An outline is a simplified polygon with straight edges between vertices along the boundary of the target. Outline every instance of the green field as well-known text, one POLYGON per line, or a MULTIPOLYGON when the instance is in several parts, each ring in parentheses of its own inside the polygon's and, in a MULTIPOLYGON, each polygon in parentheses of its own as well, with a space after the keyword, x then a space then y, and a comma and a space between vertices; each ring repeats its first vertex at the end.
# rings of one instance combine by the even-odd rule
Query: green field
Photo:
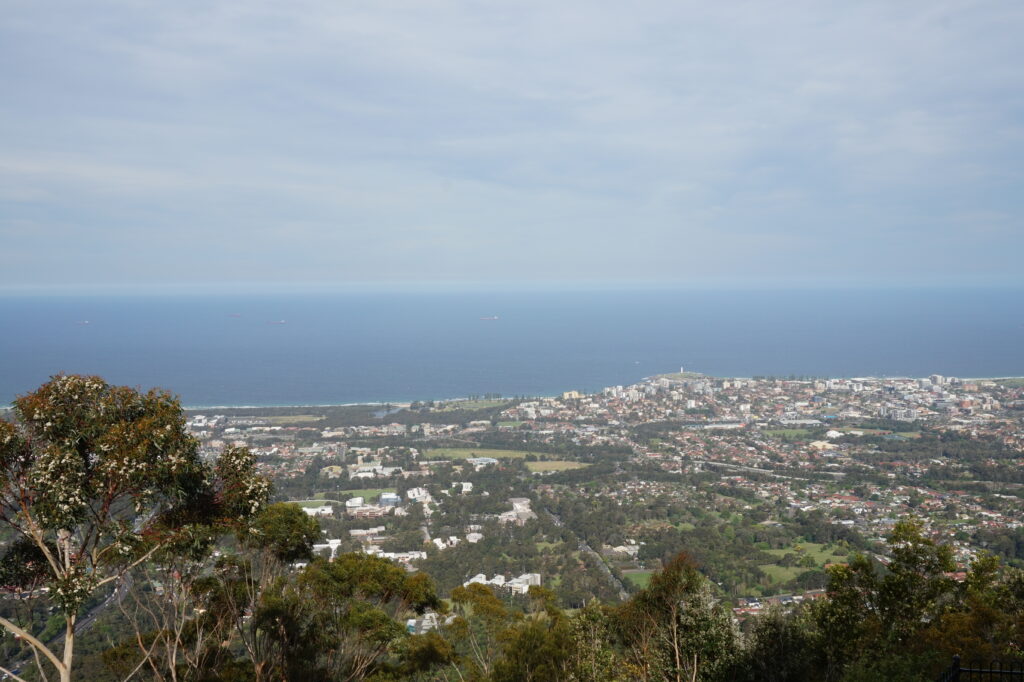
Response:
MULTIPOLYGON (((363 497, 364 500, 373 498, 378 496, 384 492, 389 492, 393 493, 397 490, 394 488, 376 488, 372 489, 362 489, 339 491, 333 493, 329 493, 340 497, 344 497, 347 499, 353 497, 363 497)), ((318 493, 318 495, 325 495, 328 493, 318 493)))
POLYGON ((474 448, 435 448, 424 451, 424 459, 463 459, 479 457, 489 457, 497 459, 520 459, 525 457, 529 454, 536 454, 526 451, 496 449, 474 448))
POLYGON ((336 504, 340 505, 344 503, 340 501, 332 499, 316 499, 312 500, 290 500, 288 503, 297 504, 301 507, 318 507, 327 504, 336 504))
POLYGON ((440 411, 465 410, 479 410, 497 407, 507 404, 512 401, 501 399, 497 400, 474 400, 454 401, 445 403, 437 408, 440 411))
POLYGON ((587 467, 590 464, 571 461, 558 460, 548 461, 526 462, 527 468, 532 472, 551 472, 578 469, 587 467))
POLYGON ((799 556, 808 555, 814 560, 816 565, 820 567, 827 563, 832 563, 843 560, 846 555, 833 555, 833 549, 826 549, 823 544, 806 542, 798 544, 804 549, 803 553, 797 552, 794 547, 782 549, 776 549, 764 550, 769 554, 779 557, 791 552, 799 556))
POLYGON ((286 416, 272 416, 264 418, 272 425, 279 426, 286 426, 304 424, 312 424, 323 420, 324 416, 310 415, 288 415, 286 416))
POLYGON ((623 571, 623 576, 625 580, 642 589, 647 587, 649 584, 654 571, 648 570, 631 570, 629 571, 623 571))
MULTIPOLYGON (((832 553, 836 547, 828 548, 819 543, 804 542, 797 545, 804 550, 800 552, 796 551, 796 545, 781 549, 769 549, 764 551, 769 554, 780 558, 787 554, 792 553, 798 557, 809 556, 814 562, 816 567, 820 568, 829 563, 844 562, 847 554, 836 555, 832 553)), ((798 565, 787 567, 776 564, 761 564, 759 568, 775 583, 785 583, 811 569, 798 565)))
POLYGON ((784 567, 773 564, 764 564, 759 566, 762 571, 775 583, 785 583, 809 569, 798 567, 784 567))
POLYGON ((1024 387, 1024 377, 1006 377, 1008 378, 991 379, 998 384, 1010 388, 1019 388, 1024 387))

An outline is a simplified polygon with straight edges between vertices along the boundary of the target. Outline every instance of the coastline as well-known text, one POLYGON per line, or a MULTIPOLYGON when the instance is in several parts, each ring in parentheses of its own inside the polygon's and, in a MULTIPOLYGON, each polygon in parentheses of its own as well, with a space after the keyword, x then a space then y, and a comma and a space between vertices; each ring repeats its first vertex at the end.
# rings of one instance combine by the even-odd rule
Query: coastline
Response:
MULTIPOLYGON (((219 409, 228 410, 255 409, 342 408, 352 408, 356 407, 379 408, 388 404, 395 408, 406 409, 414 402, 422 402, 429 401, 447 403, 467 402, 471 399, 464 397, 454 398, 422 398, 414 400, 405 399, 390 401, 373 401, 334 403, 305 403, 249 404, 182 405, 183 410, 190 412, 215 410, 219 409)), ((994 377, 960 377, 964 381, 1010 381, 1019 382, 1024 386, 1024 376, 996 376, 994 377)), ((886 375, 884 376, 864 376, 860 377, 828 376, 812 377, 818 379, 903 379, 916 378, 908 375, 886 375)), ((687 371, 683 373, 687 378, 705 377, 711 379, 738 379, 753 380, 753 377, 733 376, 726 377, 687 371)), ((650 375, 639 380, 662 377, 673 378, 680 377, 680 372, 650 375)), ((9 412, 13 407, 13 402, 0 406, 0 413, 9 412)), ((531 398, 546 398, 557 397, 557 395, 538 395, 527 396, 531 398)), ((507 400, 514 399, 510 396, 501 398, 507 400)), ((774 378, 787 379, 781 376, 774 378)))
MULTIPOLYGON (((367 407, 377 408, 387 405, 397 408, 407 409, 413 402, 429 401, 447 403, 469 402, 470 398, 460 397, 458 398, 427 398, 415 400, 332 403, 311 403, 248 405, 183 405, 183 409, 187 411, 222 409, 279 409, 367 407)), ((893 375, 891 376, 874 376, 852 377, 828 376, 814 377, 820 379, 910 379, 917 378, 907 375, 893 375)), ((1024 376, 1000 376, 998 377, 961 377, 963 381, 973 382, 980 381, 1001 381, 1010 380, 1024 382, 1024 376)), ((732 377, 716 376, 694 372, 684 372, 690 378, 705 377, 711 379, 736 379, 753 380, 753 377, 732 377)), ((671 377, 679 373, 666 373, 653 375, 644 379, 664 377, 671 377)), ((556 395, 535 395, 527 397, 537 399, 558 397, 556 395)), ((512 397, 502 397, 501 400, 512 400, 512 397)), ((786 377, 775 377, 779 379, 786 379, 786 377)))

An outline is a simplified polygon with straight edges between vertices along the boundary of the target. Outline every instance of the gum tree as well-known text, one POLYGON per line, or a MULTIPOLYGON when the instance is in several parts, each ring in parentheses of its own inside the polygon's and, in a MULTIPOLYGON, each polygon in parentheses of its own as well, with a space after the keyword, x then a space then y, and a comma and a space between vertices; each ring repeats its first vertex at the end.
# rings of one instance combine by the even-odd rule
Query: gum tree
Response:
POLYGON ((74 660, 75 626, 84 602, 103 588, 117 587, 130 570, 166 550, 197 551, 210 545, 218 533, 243 523, 267 503, 270 483, 254 474, 253 457, 245 448, 227 448, 212 465, 200 460, 197 441, 187 433, 181 405, 174 396, 156 389, 143 393, 127 387, 112 386, 95 376, 58 375, 35 391, 14 401, 14 421, 0 421, 0 521, 12 531, 15 538, 0 561, 0 586, 10 591, 43 590, 64 619, 63 641, 54 645, 42 641, 30 631, 31 625, 0 617, 0 625, 29 645, 41 670, 43 659, 53 666, 62 682, 70 682, 74 660))
POLYGON ((649 586, 638 593, 618 610, 619 635, 626 646, 627 660, 635 677, 642 679, 666 679, 674 681, 719 679, 730 664, 730 659, 736 650, 737 635, 730 616, 713 600, 709 583, 685 554, 679 554, 668 562, 662 570, 652 576, 649 586))

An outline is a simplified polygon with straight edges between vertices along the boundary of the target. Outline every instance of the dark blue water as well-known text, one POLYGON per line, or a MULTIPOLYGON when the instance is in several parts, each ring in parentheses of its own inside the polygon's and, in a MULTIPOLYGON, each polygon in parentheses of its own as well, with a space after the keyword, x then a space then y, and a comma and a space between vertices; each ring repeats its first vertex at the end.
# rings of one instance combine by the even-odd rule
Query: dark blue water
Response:
POLYGON ((0 404, 35 388, 56 372, 95 373, 114 383, 170 389, 189 405, 327 404, 459 397, 484 393, 548 395, 571 389, 594 390, 610 385, 631 383, 651 374, 687 369, 720 376, 785 375, 849 376, 938 374, 973 377, 1024 375, 1024 290, 965 290, 700 292, 696 291, 640 291, 605 293, 348 294, 199 297, 0 297, 0 404))

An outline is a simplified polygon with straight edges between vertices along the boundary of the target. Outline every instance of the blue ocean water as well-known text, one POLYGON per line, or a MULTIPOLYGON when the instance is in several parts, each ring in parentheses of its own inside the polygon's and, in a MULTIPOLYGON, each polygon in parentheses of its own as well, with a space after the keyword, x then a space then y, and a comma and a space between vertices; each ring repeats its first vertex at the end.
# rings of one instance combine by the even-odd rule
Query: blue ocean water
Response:
POLYGON ((766 291, 690 291, 403 293, 354 293, 241 296, 0 297, 0 405, 60 372, 99 374, 111 382, 142 387, 161 386, 178 394, 187 406, 329 404, 447 398, 492 392, 508 395, 550 395, 572 389, 590 391, 684 368, 714 375, 923 376, 934 373, 970 377, 1024 375, 1024 291, 1019 289, 766 291))

